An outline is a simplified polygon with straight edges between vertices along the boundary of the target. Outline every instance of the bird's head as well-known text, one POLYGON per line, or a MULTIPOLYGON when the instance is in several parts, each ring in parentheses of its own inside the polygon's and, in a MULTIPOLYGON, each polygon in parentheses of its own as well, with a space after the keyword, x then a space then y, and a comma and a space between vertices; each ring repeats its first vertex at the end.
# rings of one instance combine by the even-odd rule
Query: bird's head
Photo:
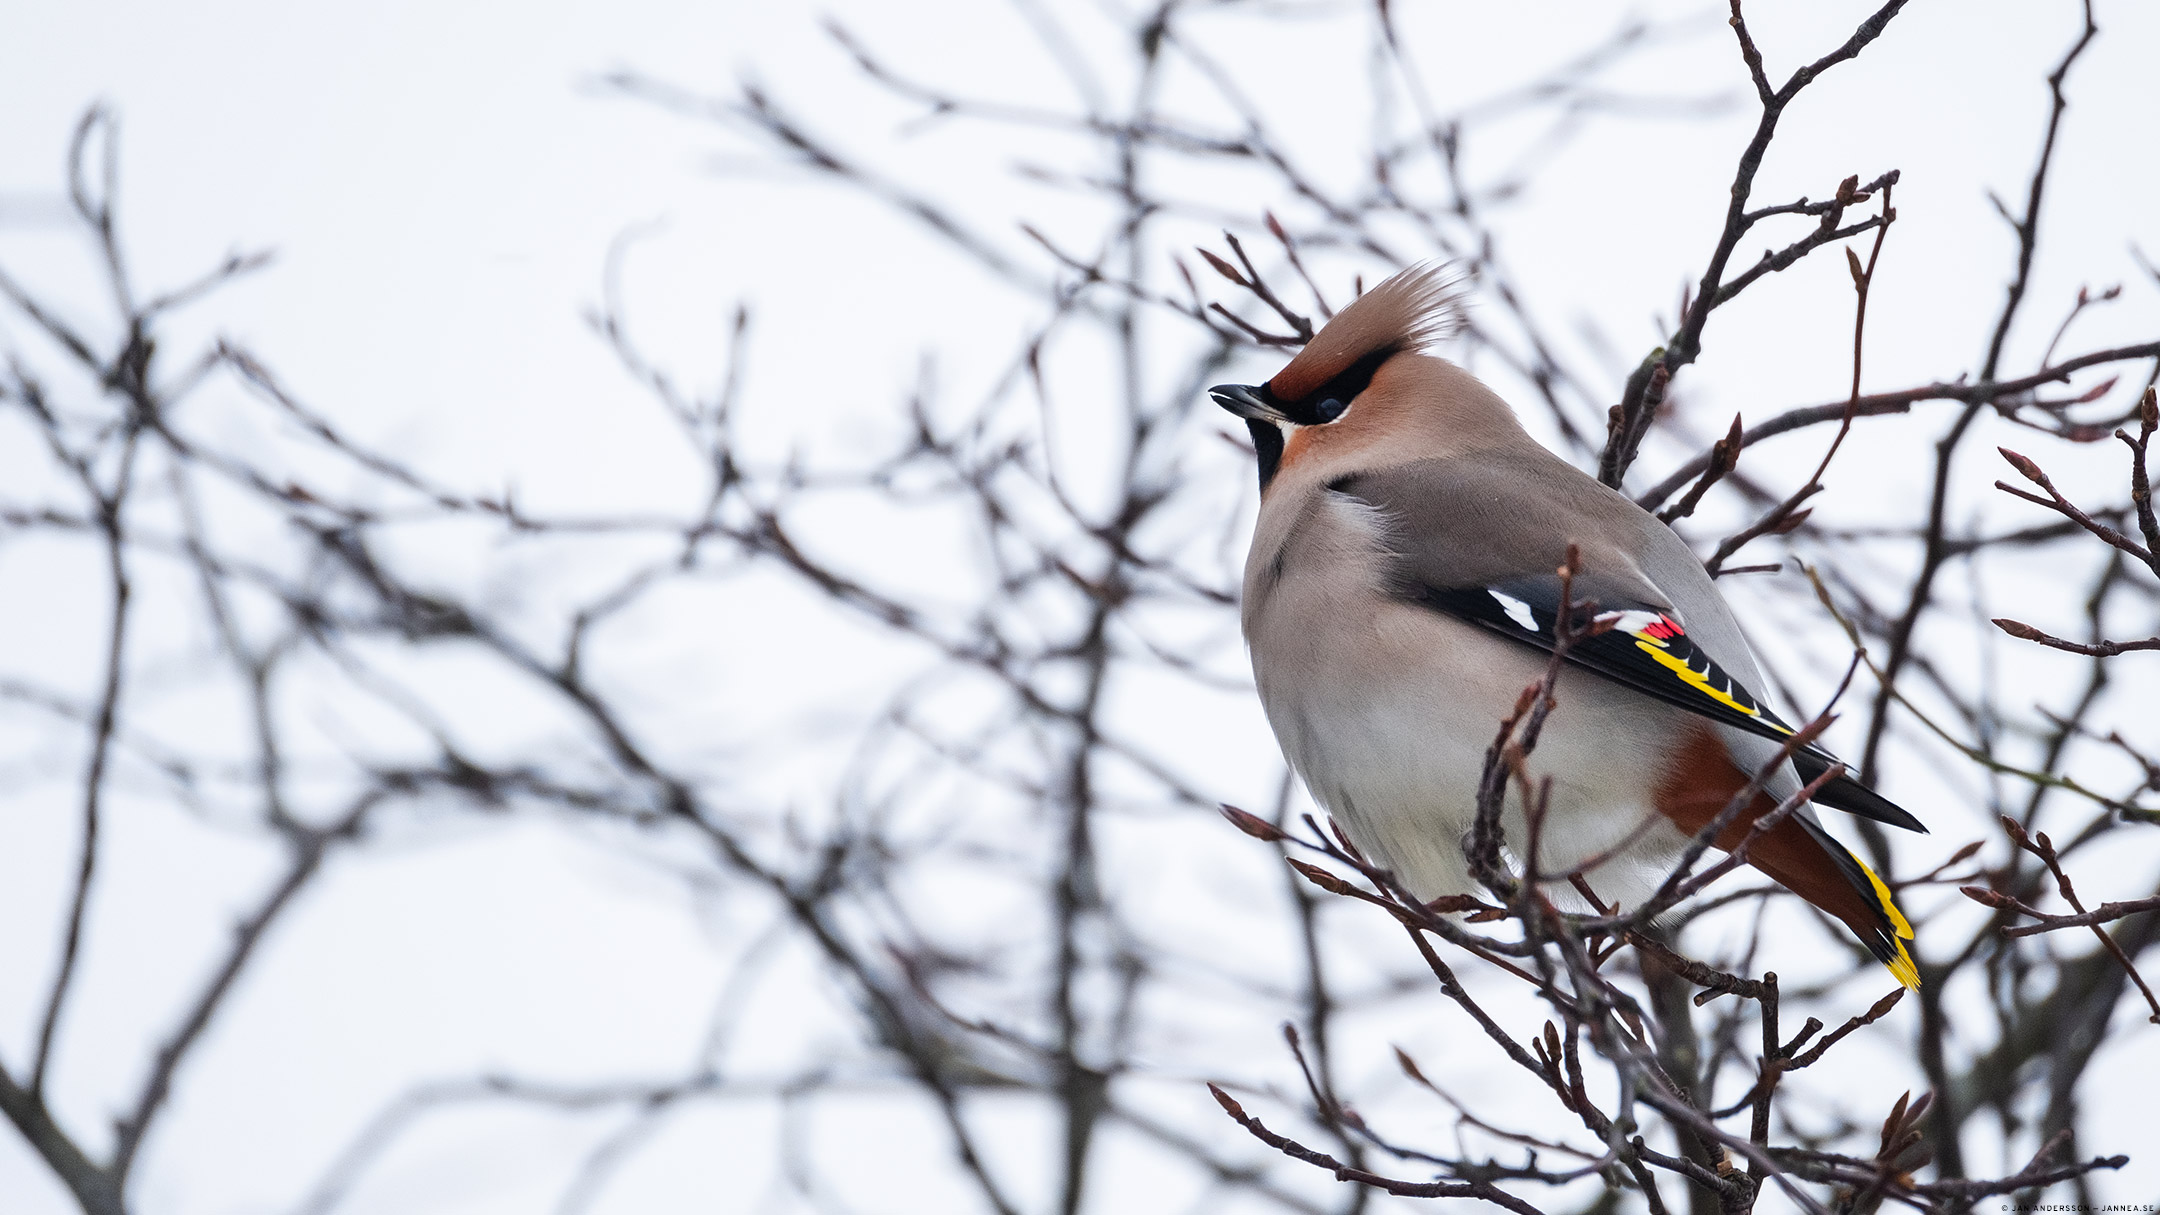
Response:
POLYGON ((1287 459, 1294 459, 1322 429, 1370 430, 1383 419, 1360 417, 1360 403, 1381 373, 1402 355, 1418 356, 1426 346, 1458 329, 1462 320, 1457 280, 1442 263, 1426 263, 1404 270, 1374 287, 1333 317, 1285 367, 1261 385, 1217 385, 1208 391, 1215 403, 1245 421, 1259 457, 1261 486, 1264 490, 1287 459))

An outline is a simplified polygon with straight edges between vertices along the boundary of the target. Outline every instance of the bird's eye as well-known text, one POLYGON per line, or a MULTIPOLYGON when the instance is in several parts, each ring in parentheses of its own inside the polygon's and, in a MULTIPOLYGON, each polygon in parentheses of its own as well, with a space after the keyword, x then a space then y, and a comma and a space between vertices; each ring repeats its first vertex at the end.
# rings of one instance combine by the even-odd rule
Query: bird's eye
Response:
POLYGON ((1348 404, 1339 398, 1329 397, 1318 402, 1312 410, 1319 424, 1324 424, 1336 420, 1348 409, 1348 404))

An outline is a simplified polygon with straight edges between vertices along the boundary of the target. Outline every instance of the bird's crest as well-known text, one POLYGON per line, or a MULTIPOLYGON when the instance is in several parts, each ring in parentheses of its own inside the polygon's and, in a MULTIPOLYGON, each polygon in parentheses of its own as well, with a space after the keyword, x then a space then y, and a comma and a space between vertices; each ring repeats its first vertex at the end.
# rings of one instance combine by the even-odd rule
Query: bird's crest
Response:
POLYGON ((1288 402, 1300 401, 1360 361, 1378 355, 1376 362, 1398 352, 1419 350, 1459 329, 1463 320, 1459 276, 1445 263, 1426 262, 1405 269, 1367 291, 1329 321, 1288 365, 1267 383, 1274 398, 1288 402))

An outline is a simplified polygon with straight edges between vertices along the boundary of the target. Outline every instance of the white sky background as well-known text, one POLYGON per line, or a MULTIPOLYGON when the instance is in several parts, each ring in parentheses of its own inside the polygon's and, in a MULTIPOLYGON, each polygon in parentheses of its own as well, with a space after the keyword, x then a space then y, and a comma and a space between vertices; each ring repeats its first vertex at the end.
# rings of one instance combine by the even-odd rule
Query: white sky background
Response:
MULTIPOLYGON (((746 75, 885 170, 935 190, 1024 257, 1018 219, 1085 242, 1095 210, 1010 175, 1016 158, 1056 162, 1056 142, 998 146, 902 130, 910 112, 860 84, 817 24, 829 12, 911 75, 985 96, 1070 105, 1012 10, 992 3, 779 5, 730 0, 701 6, 377 5, 334 12, 279 4, 17 4, 0 25, 0 260, 30 282, 65 294, 86 279, 51 234, 65 139, 85 105, 106 98, 122 120, 122 220, 141 281, 185 280, 234 247, 276 249, 277 264, 180 320, 182 334, 235 334, 350 431, 475 491, 511 486, 533 510, 681 508, 673 431, 584 325, 610 242, 631 226, 660 221, 628 259, 624 295, 641 335, 689 380, 718 374, 731 310, 747 300, 755 316, 747 401, 767 440, 854 451, 914 382, 926 351, 955 407, 981 392, 1037 316, 900 219, 789 171, 715 174, 765 154, 590 85, 620 67, 720 94, 746 75)), ((568 1077, 666 1073, 693 1051, 723 970, 723 944, 678 887, 548 824, 449 821, 339 867, 281 931, 194 1065, 133 1191, 147 1214, 284 1210, 372 1110, 411 1081, 507 1067, 568 1077)), ((2010 265, 2010 237, 1985 195, 2022 192, 2046 109, 2043 75, 2077 28, 2072 5, 1918 0, 1881 42, 1794 109, 1757 184, 1757 203, 1826 196, 1844 174, 1904 171, 1870 320, 1866 387, 1899 388, 1973 365, 2010 265)), ((1741 103, 1714 121, 1595 121, 1508 222, 1504 256, 1549 316, 1591 319, 1627 360, 1640 357, 1706 253, 1752 110, 1732 41, 1713 12, 1696 35, 1650 54, 1623 82, 1678 96, 1725 92, 1741 103)), ((2160 167, 2151 153, 2160 13, 2124 1, 2101 6, 2102 38, 2079 65, 2032 297, 2005 366, 2028 366, 2081 283, 2126 283, 2123 303, 2080 322, 2067 351, 2150 338, 2159 308, 2126 249, 2160 252, 2160 167)), ((121 821, 60 1075, 66 1117, 93 1126, 130 1081, 143 1035, 190 984, 235 895, 259 877, 250 854, 173 819, 121 821)), ((677 675, 669 711, 725 765, 905 666, 826 634, 780 598, 695 605, 626 652, 629 668, 677 675)), ((1678 386, 1700 429, 1843 396, 1851 313, 1843 260, 1831 254, 1763 284, 1712 320, 1705 357, 1678 386)), ((346 1211, 545 1211, 591 1126, 495 1113, 447 1118, 394 1157, 346 1211)), ((1223 15, 1212 48, 1326 174, 1331 130, 1362 147, 1362 35, 1355 23, 1279 26, 1223 15)), ((1602 4, 1404 5, 1443 108, 1527 78, 1612 28, 1602 4)), ((18 927, 55 915, 73 825, 0 806, 0 1055, 24 1059, 51 943, 18 927)), ((724 1181, 771 1163, 728 1158, 770 1128, 691 1119, 596 1210, 754 1210, 724 1181)), ((1833 471, 1827 513, 1904 517, 1927 486, 1907 440, 1937 423, 1923 416, 1870 423, 1833 471)), ((1174 750, 1229 800, 1264 800, 1271 743, 1251 706, 1226 716, 1155 723, 1192 734, 1174 750)), ((870 1103, 851 1115, 849 1166, 885 1179, 850 1193, 869 1210, 941 1209, 906 1183, 946 1150, 936 1135, 912 1142, 870 1103)), ((6 635, 48 638, 60 669, 103 591, 32 580, 31 559, 0 549, 6 635)), ((1775 79, 1843 39, 1863 5, 1763 5, 1754 20, 1775 79)), ((2135 1125, 2160 1061, 2150 1032, 2106 1060, 2091 1126, 2135 1125)), ((1943 827, 1903 856, 1925 869, 1982 828, 1907 763, 1888 790, 1943 827)), ((0 1213, 73 1209, 11 1133, 0 1134, 0 1213)), ((2022 432, 2064 486, 2121 483, 2116 449, 2076 452, 2022 432)), ((1975 517, 1996 474, 1987 442, 1968 443, 1960 519, 1975 517)), ((1991 588, 2010 614, 2038 622, 2062 605, 2039 581, 1991 588)), ((2148 1156, 2097 1188, 2121 1202, 2160 1190, 2160 1161, 2148 1156)), ((762 1014, 816 1041, 819 1014, 790 1007, 762 1014)), ((792 768, 754 778, 808 798, 816 780, 792 768)), ((1101 32, 1089 6, 1063 4, 1083 45, 1101 32)), ((1825 435, 1763 449, 1811 463, 1825 435)), ((1283 199, 1228 195, 1223 209, 1248 216, 1283 199)), ((1378 266, 1322 257, 1335 285, 1378 266)), ((1233 853, 1242 841, 1210 827, 1185 833, 1233 853)), ((1673 453, 1651 452, 1633 481, 1662 475, 1673 453)), ((1015 1124, 1006 1149, 1024 1154, 1036 1129, 1015 1124)), ((521 569, 477 575, 507 595, 521 569)), ((894 524, 882 543, 934 544, 894 524)))

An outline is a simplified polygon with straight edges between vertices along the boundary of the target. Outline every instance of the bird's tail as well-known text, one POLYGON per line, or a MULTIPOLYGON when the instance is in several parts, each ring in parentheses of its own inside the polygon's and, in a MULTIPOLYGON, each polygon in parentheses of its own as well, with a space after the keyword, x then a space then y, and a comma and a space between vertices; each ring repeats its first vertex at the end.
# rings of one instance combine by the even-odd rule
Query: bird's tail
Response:
POLYGON ((1916 964, 1904 942, 1913 940, 1913 930, 1895 902, 1890 889, 1872 869, 1815 823, 1795 816, 1811 839, 1823 850, 1864 904, 1866 915, 1854 917, 1841 899, 1839 906, 1822 908, 1844 921, 1870 952, 1907 988, 1916 990, 1921 986, 1916 964))

